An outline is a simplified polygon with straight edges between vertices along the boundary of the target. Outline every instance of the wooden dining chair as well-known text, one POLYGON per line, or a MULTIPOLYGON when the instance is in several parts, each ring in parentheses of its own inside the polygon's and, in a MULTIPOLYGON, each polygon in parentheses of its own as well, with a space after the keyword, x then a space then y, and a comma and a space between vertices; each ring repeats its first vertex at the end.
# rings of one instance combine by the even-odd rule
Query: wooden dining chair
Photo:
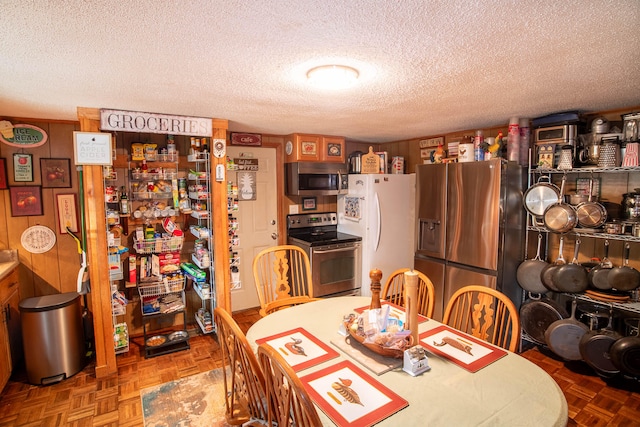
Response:
POLYGON ((225 415, 228 425, 245 425, 258 426, 265 425, 268 416, 265 381, 261 368, 245 336, 229 313, 221 308, 214 308, 214 317, 217 328, 220 346, 222 350, 225 399, 225 415))
MULTIPOLYGON (((435 291, 433 283, 424 273, 414 270, 418 275, 418 293, 417 297, 418 309, 418 313, 431 319, 433 314, 435 303, 435 291)), ((387 279, 382 292, 382 298, 390 302, 400 306, 404 306, 404 273, 412 270, 408 268, 402 268, 393 272, 387 279)))
POLYGON ((312 301, 313 289, 309 258, 304 250, 294 245, 282 245, 265 249, 258 253, 253 259, 253 270, 255 283, 261 307, 260 313, 263 317, 275 311, 295 305, 312 301))
POLYGON ((455 292, 446 306, 443 318, 443 323, 478 338, 513 352, 518 349, 520 337, 520 323, 517 309, 512 301, 504 294, 494 289, 478 285, 471 285, 462 288, 455 292))
POLYGON ((282 356, 272 347, 267 344, 261 344, 258 349, 258 356, 262 369, 265 374, 267 397, 269 404, 268 422, 272 425, 282 426, 313 427, 322 425, 315 407, 309 395, 295 372, 282 356))

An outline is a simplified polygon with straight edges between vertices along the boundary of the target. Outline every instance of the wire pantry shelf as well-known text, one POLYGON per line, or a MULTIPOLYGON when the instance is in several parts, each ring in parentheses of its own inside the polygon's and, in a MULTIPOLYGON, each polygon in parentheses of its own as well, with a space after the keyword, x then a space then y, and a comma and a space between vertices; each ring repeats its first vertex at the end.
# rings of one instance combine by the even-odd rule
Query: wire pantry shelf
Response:
POLYGON ((158 282, 146 284, 142 284, 138 286, 139 293, 142 298, 159 296, 183 291, 185 283, 184 277, 176 279, 171 279, 165 278, 162 282, 158 282))
POLYGON ((180 251, 182 248, 184 237, 182 236, 171 236, 169 237, 163 237, 151 239, 138 240, 134 237, 134 247, 137 253, 141 254, 145 254, 180 251))

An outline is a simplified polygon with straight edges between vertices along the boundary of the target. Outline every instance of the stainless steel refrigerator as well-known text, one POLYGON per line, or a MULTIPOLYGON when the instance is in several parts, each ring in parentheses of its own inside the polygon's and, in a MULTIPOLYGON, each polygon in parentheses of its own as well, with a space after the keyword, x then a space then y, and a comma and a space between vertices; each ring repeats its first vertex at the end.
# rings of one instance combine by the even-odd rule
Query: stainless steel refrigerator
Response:
POLYGON ((516 281, 516 270, 524 255, 525 213, 522 203, 522 192, 525 185, 526 169, 513 162, 494 159, 487 161, 421 165, 417 166, 417 247, 414 262, 414 268, 426 274, 433 282, 436 294, 435 319, 441 320, 447 302, 456 290, 469 284, 479 284, 500 290, 511 298, 519 308, 522 292, 516 281))
POLYGON ((361 278, 362 282, 361 295, 371 296, 369 273, 371 269, 380 269, 383 275, 382 286, 391 273, 400 268, 412 268, 415 248, 415 186, 416 178, 415 174, 349 174, 348 179, 348 194, 338 196, 338 231, 362 237, 362 269, 361 278))

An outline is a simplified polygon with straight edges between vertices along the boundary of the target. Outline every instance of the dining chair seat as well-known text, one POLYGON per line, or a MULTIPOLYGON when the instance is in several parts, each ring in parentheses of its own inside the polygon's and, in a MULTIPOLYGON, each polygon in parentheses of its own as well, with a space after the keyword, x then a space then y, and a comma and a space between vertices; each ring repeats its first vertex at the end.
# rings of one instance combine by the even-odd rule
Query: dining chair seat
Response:
POLYGON ((225 397, 225 416, 228 424, 235 425, 247 425, 256 426, 265 425, 268 416, 265 379, 259 364, 244 334, 229 313, 220 307, 214 309, 214 318, 217 328, 219 343, 222 350, 223 364, 223 373, 225 397))
POLYGON ((269 404, 268 422, 273 425, 281 426, 314 427, 322 425, 314 404, 298 376, 282 356, 272 347, 265 343, 258 346, 258 359, 265 375, 267 396, 269 404))
POLYGON ((517 309, 512 301, 504 294, 494 289, 478 285, 470 285, 460 289, 453 294, 446 307, 443 318, 443 323, 485 341, 513 352, 517 351, 520 338, 520 323, 517 309))
POLYGON ((309 259, 305 251, 295 245, 281 245, 265 249, 258 253, 253 260, 253 267, 254 279, 260 304, 260 315, 264 317, 270 313, 292 306, 312 301, 313 289, 309 259))
MULTIPOLYGON (((424 273, 414 270, 418 275, 418 284, 417 307, 418 313, 429 318, 433 315, 435 303, 435 291, 433 283, 424 273)), ((393 272, 386 281, 382 293, 382 298, 392 303, 400 306, 404 306, 404 273, 412 270, 408 268, 402 268, 393 272)))

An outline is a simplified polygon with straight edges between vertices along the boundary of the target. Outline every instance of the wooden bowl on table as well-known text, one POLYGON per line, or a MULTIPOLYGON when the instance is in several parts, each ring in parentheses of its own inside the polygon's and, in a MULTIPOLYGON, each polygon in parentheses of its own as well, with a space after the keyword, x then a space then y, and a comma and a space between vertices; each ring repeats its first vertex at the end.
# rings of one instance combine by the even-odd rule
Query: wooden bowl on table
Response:
POLYGON ((359 334, 351 329, 351 325, 355 320, 343 323, 350 337, 358 342, 365 347, 372 351, 385 357, 399 358, 403 357, 404 350, 411 347, 411 337, 410 335, 403 339, 403 344, 402 348, 395 348, 387 347, 374 343, 365 343, 365 336, 359 334))

